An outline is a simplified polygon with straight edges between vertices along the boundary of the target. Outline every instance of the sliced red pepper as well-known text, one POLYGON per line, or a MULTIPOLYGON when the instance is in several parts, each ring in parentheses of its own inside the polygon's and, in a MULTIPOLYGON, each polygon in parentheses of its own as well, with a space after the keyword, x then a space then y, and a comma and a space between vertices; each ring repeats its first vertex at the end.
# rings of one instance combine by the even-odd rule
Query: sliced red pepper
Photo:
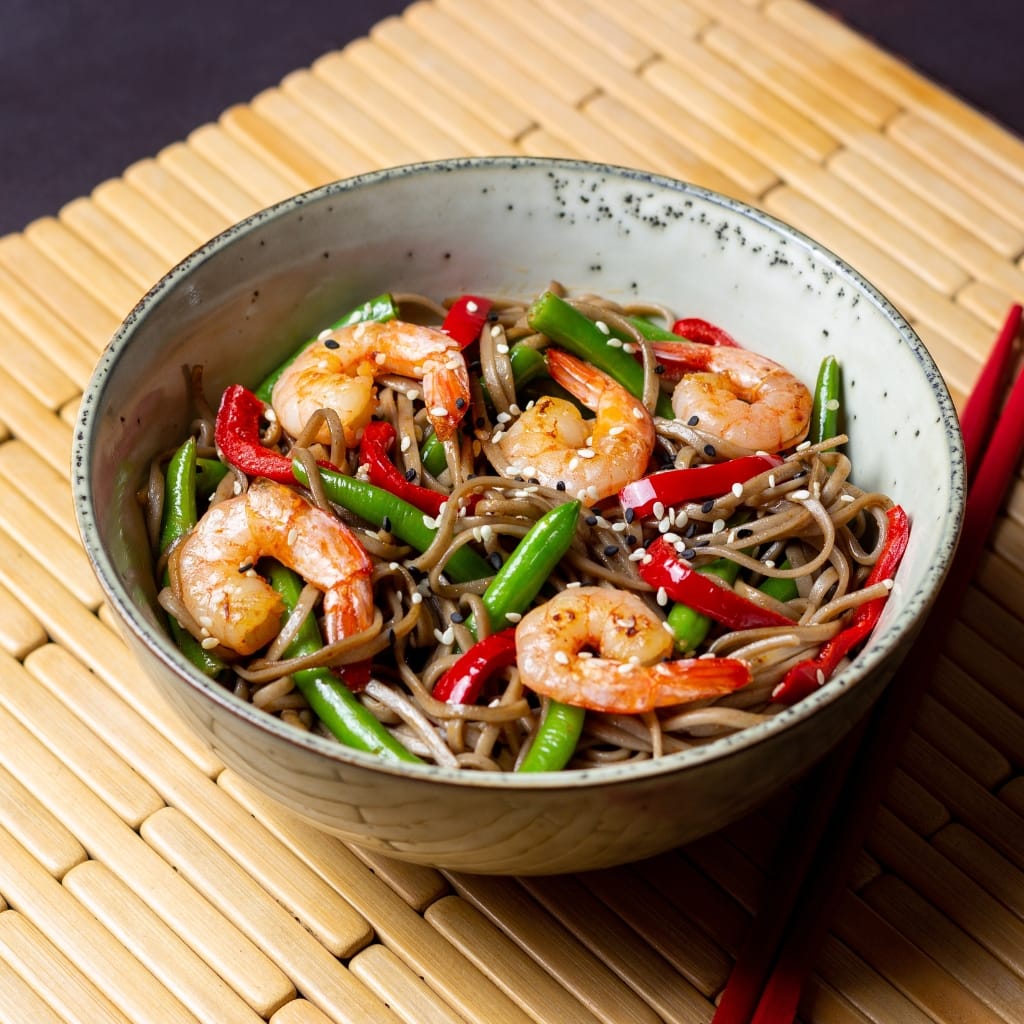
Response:
POLYGON ((215 443, 223 459, 248 475, 265 477, 281 483, 295 484, 291 459, 262 445, 259 426, 265 410, 264 402, 242 385, 236 384, 225 388, 215 422, 215 443))
POLYGON ((432 694, 435 699, 452 704, 474 704, 478 699, 484 684, 494 673, 514 663, 516 658, 515 627, 509 627, 492 634, 477 642, 454 663, 440 678, 434 686, 432 694))
POLYGON ((672 324, 671 332, 690 341, 713 346, 741 347, 731 335, 722 328, 703 319, 690 317, 678 319, 672 324))
POLYGON ((440 493, 413 483, 406 478, 388 457, 396 436, 395 428, 387 421, 371 421, 366 425, 360 442, 359 461, 367 469, 371 483, 395 495, 427 514, 436 518, 447 498, 440 493))
POLYGON ((759 606, 725 585, 715 582, 714 578, 697 570, 677 557, 674 546, 662 537, 658 537, 649 547, 646 555, 638 564, 641 577, 652 587, 663 589, 670 599, 686 605, 734 630, 795 625, 792 620, 771 609, 759 606))
MULTIPOLYGON (((886 598, 879 597, 858 606, 851 617, 850 625, 830 640, 825 642, 814 657, 800 662, 791 668, 772 694, 773 701, 790 704, 797 702, 816 690, 828 680, 845 657, 868 638, 878 623, 886 598)), ((865 581, 865 588, 893 578, 908 544, 910 527, 908 515, 901 506, 895 505, 887 511, 888 529, 883 549, 865 581)))
POLYGON ((744 483, 758 474, 781 465, 784 460, 776 455, 764 454, 743 457, 697 467, 668 470, 652 474, 630 483, 619 492, 619 500, 624 508, 632 508, 635 514, 642 517, 649 515, 658 501, 666 507, 727 493, 735 483, 744 483))
POLYGON ((474 295, 463 295, 453 302, 446 315, 440 329, 457 341, 463 349, 478 340, 492 308, 492 303, 490 299, 474 295))

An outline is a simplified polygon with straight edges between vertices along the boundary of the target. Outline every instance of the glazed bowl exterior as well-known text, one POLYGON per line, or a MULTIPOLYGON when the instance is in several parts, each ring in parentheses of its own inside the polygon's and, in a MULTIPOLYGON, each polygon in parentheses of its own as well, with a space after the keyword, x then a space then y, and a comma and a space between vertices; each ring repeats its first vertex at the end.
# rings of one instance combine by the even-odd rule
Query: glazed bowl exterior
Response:
POLYGON ((836 256, 795 230, 743 204, 683 183, 628 169, 570 161, 491 157, 393 168, 328 185, 256 214, 209 242, 159 281, 127 318, 101 359, 83 401, 73 454, 74 497, 81 534, 110 606, 143 670, 225 763, 292 810, 350 842, 410 861, 475 872, 533 874, 586 870, 642 858, 705 835, 742 816, 809 768, 863 717, 898 667, 948 568, 957 541, 964 497, 963 451, 953 404, 933 361, 913 330, 879 292, 836 256), (573 290, 660 301, 683 314, 708 318, 811 382, 823 355, 836 354, 843 367, 851 458, 859 486, 885 491, 906 507, 913 524, 911 542, 876 635, 851 665, 803 702, 748 730, 663 759, 595 770, 532 775, 463 773, 427 765, 394 766, 289 726, 245 703, 193 670, 170 642, 161 623, 144 525, 135 495, 152 455, 181 441, 190 425, 182 366, 201 363, 209 396, 235 381, 253 385, 295 346, 345 310, 382 291, 415 291, 440 298, 461 292, 525 296, 539 292, 554 278, 573 290))

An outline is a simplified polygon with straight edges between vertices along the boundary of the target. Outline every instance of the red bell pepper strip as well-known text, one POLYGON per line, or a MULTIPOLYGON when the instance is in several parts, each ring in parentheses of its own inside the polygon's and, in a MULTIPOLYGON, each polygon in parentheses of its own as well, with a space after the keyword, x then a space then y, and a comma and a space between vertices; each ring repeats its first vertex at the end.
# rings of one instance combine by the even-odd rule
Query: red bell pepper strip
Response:
POLYGON ((411 482, 399 470, 390 459, 388 454, 396 437, 396 431, 390 423, 385 421, 370 421, 365 428, 360 442, 359 463, 367 468, 370 482, 402 499, 428 515, 437 518, 447 498, 440 493, 411 482))
POLYGON ((649 547, 646 555, 638 564, 640 576, 652 587, 663 589, 671 600, 684 604, 734 630, 769 627, 789 627, 794 625, 792 620, 771 609, 759 606, 678 558, 674 546, 662 537, 658 537, 649 547))
POLYGON ((742 484, 766 470, 782 465, 783 460, 776 455, 746 455, 738 459, 730 459, 725 462, 712 462, 705 466, 694 466, 689 469, 668 469, 660 473, 652 473, 628 484, 619 491, 619 500, 624 508, 631 508, 637 516, 648 516, 659 501, 667 507, 702 498, 710 498, 728 492, 733 484, 742 484))
POLYGON ((700 318, 680 318, 673 323, 671 329, 672 333, 693 342, 714 346, 741 347, 731 335, 720 327, 700 318))
MULTIPOLYGON (((879 597, 858 606, 851 617, 850 625, 830 640, 825 642, 816 655, 793 666, 773 692, 772 699, 778 702, 792 704, 813 692, 826 682, 849 652, 865 641, 874 630, 881 615, 886 598, 879 597)), ((897 504, 887 511, 888 531, 881 553, 865 581, 866 588, 893 578, 909 541, 909 519, 904 509, 897 504)))
POLYGON ((291 459, 264 446, 260 437, 260 422, 265 410, 264 402, 242 385, 236 384, 225 388, 215 421, 215 442, 223 460, 236 467, 248 475, 265 477, 281 483, 294 484, 291 459))
POLYGON ((435 699, 452 704, 474 704, 478 699, 484 684, 494 673, 514 663, 516 658, 515 627, 508 627, 490 635, 477 642, 467 651, 442 675, 433 688, 432 694, 435 699))
POLYGON ((463 350, 478 339, 492 309, 492 303, 490 299, 474 295, 463 295, 453 302, 446 315, 440 329, 457 341, 463 350))

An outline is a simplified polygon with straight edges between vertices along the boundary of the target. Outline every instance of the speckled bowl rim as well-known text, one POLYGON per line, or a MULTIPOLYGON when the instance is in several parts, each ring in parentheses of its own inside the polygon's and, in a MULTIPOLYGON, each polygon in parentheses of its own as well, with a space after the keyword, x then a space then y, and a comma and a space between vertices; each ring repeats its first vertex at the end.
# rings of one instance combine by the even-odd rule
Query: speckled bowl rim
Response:
POLYGON ((124 321, 101 356, 84 393, 72 450, 72 477, 76 514, 85 547, 105 594, 121 620, 166 667, 225 710, 275 738, 341 763, 357 765, 386 774, 471 789, 551 790, 610 785, 680 772, 712 760, 724 759, 792 727, 843 696, 864 675, 878 669, 930 607, 949 568, 959 538, 965 491, 965 466, 958 418, 951 398, 933 358, 908 322, 877 288, 839 256, 794 227, 739 200, 670 177, 623 166, 559 158, 500 156, 423 161, 387 168, 339 180, 296 195, 257 212, 221 232, 175 266, 146 293, 124 321), (470 772, 428 764, 393 764, 315 734, 304 733, 259 710, 198 674, 166 638, 141 618, 99 541, 98 529, 93 520, 90 475, 79 467, 88 466, 105 382, 147 314, 176 283, 251 228, 289 214, 295 207, 405 177, 444 174, 465 169, 515 170, 525 167, 605 176, 635 182, 699 199, 775 231, 847 280, 883 314, 921 364, 947 434, 951 456, 951 514, 944 520, 935 558, 925 571, 920 585, 905 597, 905 607, 848 667, 807 698, 767 720, 704 745, 656 759, 582 770, 530 774, 470 772))

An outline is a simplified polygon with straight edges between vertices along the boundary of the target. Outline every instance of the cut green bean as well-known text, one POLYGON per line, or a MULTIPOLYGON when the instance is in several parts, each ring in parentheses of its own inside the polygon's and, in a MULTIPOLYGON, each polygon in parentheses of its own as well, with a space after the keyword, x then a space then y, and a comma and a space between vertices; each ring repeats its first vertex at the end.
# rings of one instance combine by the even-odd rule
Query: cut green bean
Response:
POLYGON ((813 445, 836 436, 839 431, 841 372, 840 364, 834 355, 828 355, 822 360, 814 389, 809 439, 813 445))
POLYGON ((529 749, 517 768, 517 772, 558 771, 564 768, 572 758, 582 731, 586 713, 584 708, 553 701, 548 702, 546 709, 529 749))
MULTIPOLYGON (((294 670, 292 678, 316 715, 332 735, 346 746, 377 755, 386 760, 404 762, 421 762, 420 758, 411 752, 373 715, 328 667, 294 670)), ((303 588, 302 579, 290 569, 275 561, 270 561, 267 572, 270 584, 281 597, 288 615, 294 610, 303 588)), ((283 654, 284 659, 314 654, 322 645, 319 627, 311 614, 306 618, 283 654)))
MULTIPOLYGON (((396 319, 398 311, 391 294, 384 293, 369 300, 349 312, 340 319, 330 325, 329 330, 336 330, 359 322, 374 321, 382 322, 396 319)), ((255 390, 255 394, 264 402, 269 403, 271 394, 276 381, 290 364, 317 339, 313 338, 306 341, 262 381, 255 390)))
MULTIPOLYGON (((608 345, 609 336, 600 330, 595 323, 553 292, 547 291, 534 301, 528 313, 529 324, 535 330, 544 334, 561 347, 605 372, 637 398, 643 397, 644 371, 642 365, 619 345, 608 345)), ((656 414, 668 418, 674 418, 669 395, 660 393, 657 400, 656 414)))
MULTIPOLYGON (((320 473, 325 492, 331 501, 348 509, 376 527, 385 529, 420 552, 425 551, 436 537, 436 529, 427 525, 423 512, 388 491, 354 477, 321 466, 320 473)), ((453 553, 444 568, 445 576, 456 582, 466 582, 491 576, 495 572, 489 563, 469 547, 462 546, 453 553)), ((301 462, 296 459, 292 461, 294 475, 301 484, 309 486, 309 479, 301 462)))
MULTIPOLYGON (((165 475, 164 497, 159 545, 162 554, 196 525, 197 518, 196 481, 196 441, 190 436, 175 452, 169 461, 165 475)), ((225 668, 222 659, 211 651, 204 649, 198 640, 169 615, 168 620, 170 631, 175 642, 187 659, 206 676, 214 678, 225 668)), ((169 585, 169 574, 165 568, 162 580, 164 586, 169 585)))

